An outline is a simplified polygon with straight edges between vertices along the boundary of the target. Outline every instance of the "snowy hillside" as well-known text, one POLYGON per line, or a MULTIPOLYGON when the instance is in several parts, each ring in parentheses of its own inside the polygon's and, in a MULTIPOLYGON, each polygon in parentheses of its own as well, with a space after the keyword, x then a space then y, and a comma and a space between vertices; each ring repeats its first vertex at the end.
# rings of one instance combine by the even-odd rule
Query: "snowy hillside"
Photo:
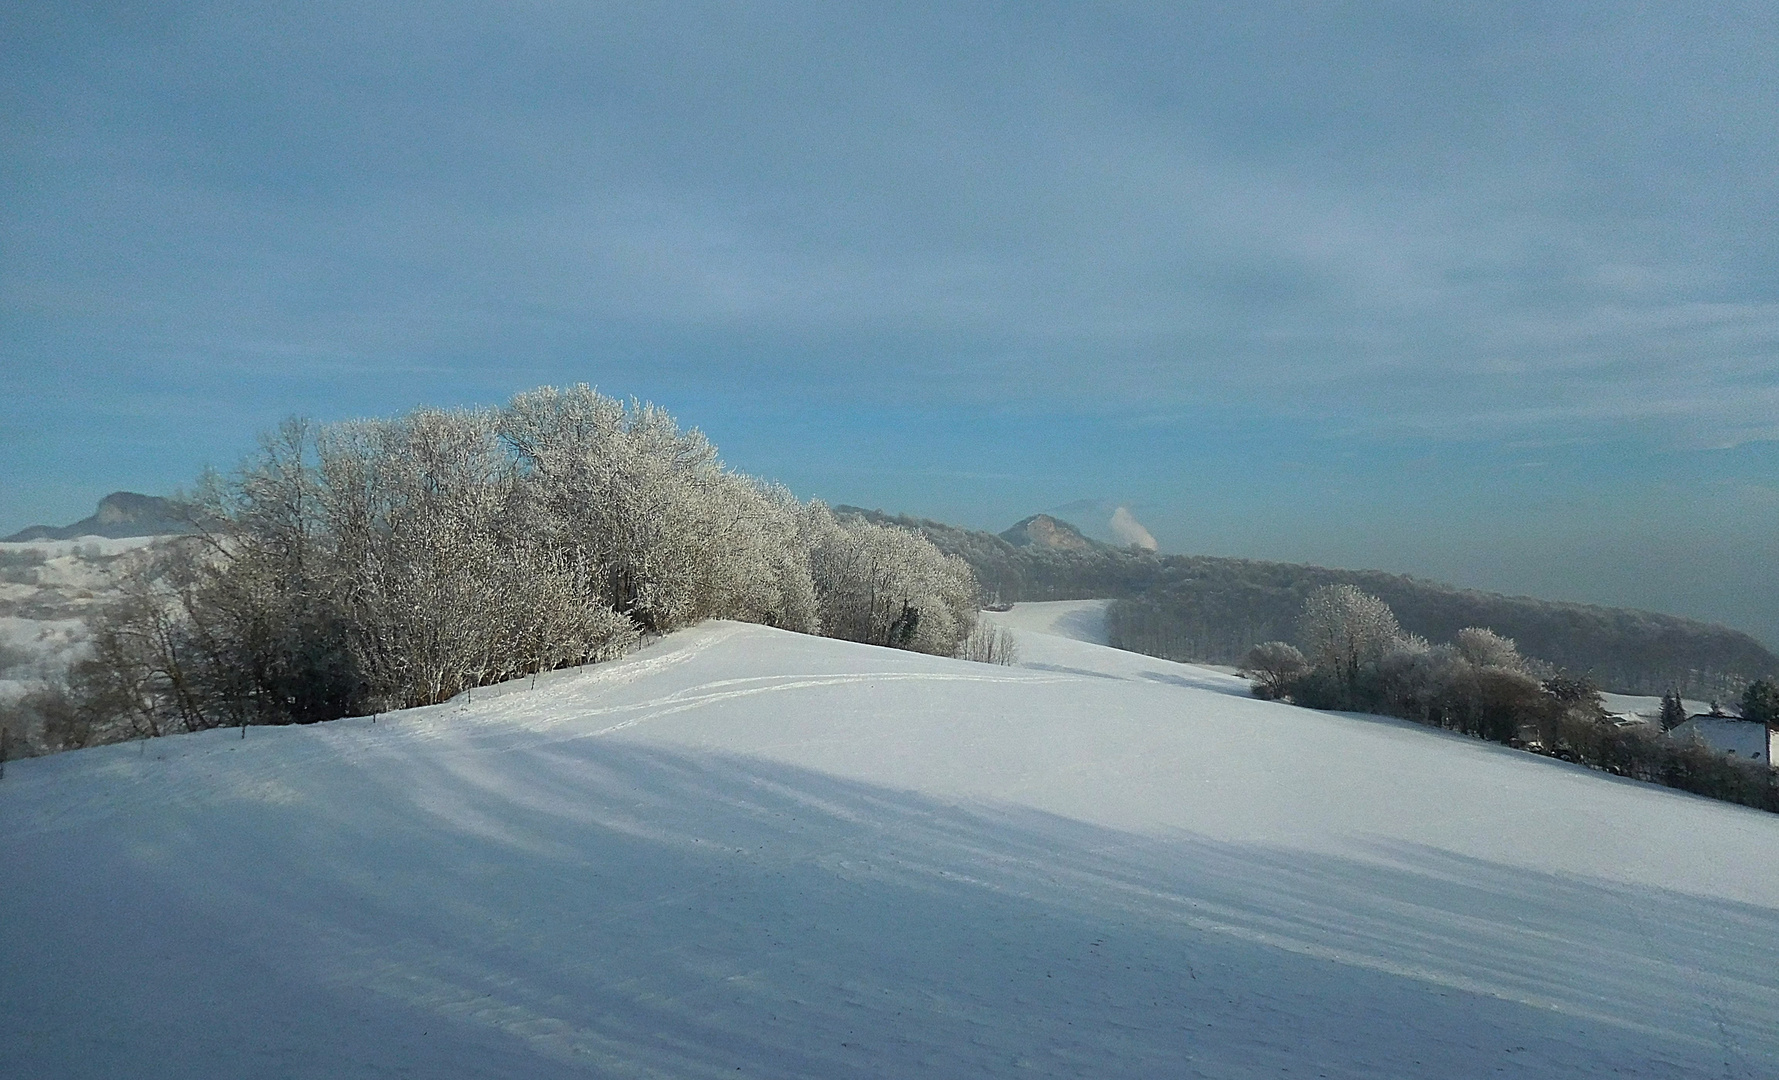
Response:
POLYGON ((161 537, 112 538, 84 536, 71 540, 41 540, 26 542, 0 542, 0 703, 15 698, 40 679, 64 669, 81 651, 87 635, 86 619, 97 606, 115 597, 118 588, 114 570, 124 555, 154 546, 161 537))
POLYGON ((1021 668, 977 665, 733 623, 712 623, 665 638, 624 660, 488 690, 430 709, 307 727, 218 731, 11 763, 0 786, 0 1059, 14 1077, 715 1076, 1775 1076, 1779 1062, 1779 817, 1643 785, 1396 721, 1311 712, 1252 699, 1236 677, 1100 647, 1103 612, 1094 604, 1028 605, 994 617, 1020 635, 1021 668))

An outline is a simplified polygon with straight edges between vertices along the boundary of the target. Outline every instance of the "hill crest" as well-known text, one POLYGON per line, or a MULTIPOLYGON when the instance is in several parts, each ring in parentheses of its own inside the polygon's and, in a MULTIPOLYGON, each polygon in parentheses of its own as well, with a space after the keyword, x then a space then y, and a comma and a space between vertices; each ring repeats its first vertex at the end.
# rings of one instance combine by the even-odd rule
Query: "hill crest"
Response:
POLYGON ((1074 525, 1046 514, 1036 514, 1023 519, 999 534, 1000 538, 1017 547, 1037 547, 1059 551, 1088 551, 1107 546, 1089 538, 1074 525))
POLYGON ((118 490, 105 496, 98 503, 95 513, 68 526, 33 525, 4 538, 3 542, 27 542, 43 540, 70 540, 85 536, 96 536, 115 539, 184 533, 191 531, 190 523, 171 499, 118 490))

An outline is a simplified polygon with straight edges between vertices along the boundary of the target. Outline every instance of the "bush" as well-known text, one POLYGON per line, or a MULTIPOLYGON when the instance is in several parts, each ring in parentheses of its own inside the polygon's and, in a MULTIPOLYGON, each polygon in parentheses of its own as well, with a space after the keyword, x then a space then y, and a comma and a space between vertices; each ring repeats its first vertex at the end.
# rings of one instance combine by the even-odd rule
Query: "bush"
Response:
POLYGON ((663 633, 707 618, 729 618, 951 656, 974 627, 976 584, 967 566, 909 530, 835 518, 822 504, 800 505, 786 490, 726 470, 708 441, 653 406, 621 403, 583 386, 521 393, 505 410, 418 410, 399 418, 316 426, 293 420, 262 440, 261 451, 230 479, 208 475, 187 509, 205 531, 124 564, 120 597, 92 621, 92 655, 68 673, 40 726, 58 747, 239 724, 305 723, 358 713, 437 703, 476 686, 618 655, 645 633, 663 633))
POLYGON ((1005 628, 980 619, 958 652, 958 658, 978 662, 1012 666, 1019 661, 1019 650, 1017 642, 1012 632, 1005 628))
POLYGON ((1304 656, 1296 647, 1280 641, 1272 641, 1259 644, 1251 648, 1240 669, 1253 680, 1253 690, 1256 696, 1268 700, 1276 700, 1285 696, 1288 686, 1307 671, 1309 666, 1304 656))
MULTIPOLYGON (((1281 683, 1280 690, 1297 704, 1320 709, 1352 709, 1385 713, 1501 743, 1523 747, 1624 776, 1779 812, 1779 773, 1763 765, 1754 769, 1697 745, 1678 745, 1636 728, 1620 728, 1608 721, 1595 680, 1556 672, 1539 679, 1543 666, 1522 656, 1512 640, 1480 628, 1463 628, 1455 644, 1436 646, 1414 636, 1381 637, 1394 622, 1381 602, 1363 595, 1323 595, 1305 611, 1306 637, 1321 643, 1316 664, 1281 683)), ((1744 699, 1744 715, 1764 708, 1768 691, 1751 689, 1744 699)), ((1664 731, 1671 712, 1685 718, 1676 693, 1664 698, 1664 731)))

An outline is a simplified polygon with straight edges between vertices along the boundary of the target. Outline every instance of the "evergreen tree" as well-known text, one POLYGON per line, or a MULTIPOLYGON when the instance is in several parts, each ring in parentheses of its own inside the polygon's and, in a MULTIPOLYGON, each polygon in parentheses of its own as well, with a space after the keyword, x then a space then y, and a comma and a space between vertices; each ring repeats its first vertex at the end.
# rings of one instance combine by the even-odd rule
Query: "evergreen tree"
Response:
POLYGON ((1676 727, 1687 719, 1686 710, 1676 689, 1670 688, 1662 697, 1659 720, 1663 731, 1669 731, 1676 727))
POLYGON ((1759 721, 1772 728, 1779 728, 1779 685, 1767 678, 1751 682, 1745 689, 1741 702, 1741 714, 1744 719, 1759 721))

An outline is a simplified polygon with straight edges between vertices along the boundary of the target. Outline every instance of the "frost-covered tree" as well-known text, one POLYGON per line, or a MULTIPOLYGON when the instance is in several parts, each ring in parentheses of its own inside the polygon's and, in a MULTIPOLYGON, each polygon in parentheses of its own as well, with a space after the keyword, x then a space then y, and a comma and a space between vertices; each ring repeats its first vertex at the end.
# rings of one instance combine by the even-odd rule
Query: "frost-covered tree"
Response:
POLYGON ((1300 635, 1308 657, 1316 667, 1330 673, 1350 688, 1356 685, 1362 665, 1379 661, 1401 634, 1396 618, 1387 603, 1351 585, 1339 584, 1317 588, 1306 597, 1300 623, 1300 635))
POLYGON ((512 514, 519 473, 487 413, 419 410, 399 419, 316 426, 285 424, 233 478, 210 477, 198 496, 207 533, 174 546, 96 622, 94 663, 75 673, 76 698, 145 734, 233 723, 309 722, 375 709, 434 703, 475 685, 612 655, 635 637, 633 626, 591 591, 572 559, 518 530, 512 514))
POLYGON ((497 415, 488 411, 452 412, 421 410, 399 419, 338 425, 324 431, 319 444, 325 513, 336 576, 361 670, 382 704, 419 704, 439 701, 476 685, 612 655, 634 638, 633 629, 596 594, 579 561, 528 531, 517 510, 522 474, 500 437, 497 415))
POLYGON ((208 476, 188 509, 201 530, 137 566, 116 602, 94 621, 93 654, 37 709, 62 746, 234 724, 307 722, 367 711, 436 703, 474 686, 617 655, 645 631, 664 632, 707 618, 735 618, 811 633, 828 623, 839 637, 954 655, 974 625, 976 584, 967 566, 908 530, 836 518, 821 504, 804 507, 784 489, 727 470, 703 435, 651 405, 620 402, 579 386, 522 393, 503 409, 414 411, 398 418, 324 425, 290 421, 263 440, 259 452, 230 477, 208 476))
POLYGON ((1432 645, 1418 636, 1406 636, 1392 643, 1377 663, 1379 693, 1385 708, 1426 722, 1439 714, 1449 688, 1460 678, 1464 662, 1455 649, 1448 645, 1432 645))
POLYGON ((1478 668, 1492 667, 1526 674, 1530 673, 1527 663, 1520 654, 1514 641, 1485 628, 1470 627, 1459 631, 1455 644, 1460 655, 1468 662, 1478 668))
POLYGON ((956 655, 976 622, 976 580, 960 558, 943 554, 929 541, 910 530, 875 524, 858 517, 836 518, 826 506, 815 501, 805 511, 804 530, 809 542, 809 562, 819 604, 823 632, 830 636, 948 656, 956 655))
POLYGON ((195 731, 243 721, 262 703, 253 693, 256 678, 264 674, 238 646, 237 634, 212 613, 194 544, 187 543, 135 554, 116 567, 118 594, 90 617, 87 653, 37 698, 45 740, 52 748, 70 748, 131 738, 195 731))
POLYGON ((665 411, 651 405, 619 402, 583 385, 564 390, 547 387, 517 396, 501 416, 500 433, 517 455, 523 479, 520 492, 527 524, 595 576, 606 603, 648 630, 663 631, 709 617, 737 617, 811 632, 817 628, 813 586, 800 544, 799 510, 787 493, 725 470, 708 440, 697 430, 682 431, 665 411))
POLYGON ((1255 696, 1275 701, 1285 696, 1292 681, 1303 675, 1310 666, 1301 651, 1294 646, 1282 641, 1270 641, 1254 645, 1242 663, 1242 671, 1251 677, 1255 696))

